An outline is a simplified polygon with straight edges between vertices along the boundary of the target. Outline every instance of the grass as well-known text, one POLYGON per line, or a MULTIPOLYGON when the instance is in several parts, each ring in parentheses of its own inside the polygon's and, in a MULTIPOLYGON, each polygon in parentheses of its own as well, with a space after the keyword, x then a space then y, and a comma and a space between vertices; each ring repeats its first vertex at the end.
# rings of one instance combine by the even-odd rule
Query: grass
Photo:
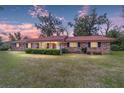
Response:
POLYGON ((50 87, 61 87, 59 88, 66 87, 115 87, 120 87, 118 88, 124 87, 124 52, 113 52, 109 55, 92 55, 72 54, 65 54, 60 56, 44 55, 40 55, 26 54, 23 52, 1 52, 0 50, 0 87, 50 87))

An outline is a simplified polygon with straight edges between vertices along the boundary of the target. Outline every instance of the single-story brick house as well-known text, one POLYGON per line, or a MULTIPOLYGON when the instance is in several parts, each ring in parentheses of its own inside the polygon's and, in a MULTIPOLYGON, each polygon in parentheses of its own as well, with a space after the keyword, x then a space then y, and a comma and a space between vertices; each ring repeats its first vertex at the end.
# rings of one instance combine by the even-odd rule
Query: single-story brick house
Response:
POLYGON ((70 52, 77 53, 82 53, 82 51, 83 50, 84 50, 83 52, 86 53, 98 53, 105 54, 110 52, 110 43, 113 39, 108 37, 102 36, 77 36, 73 37, 61 36, 53 36, 51 37, 47 37, 39 39, 28 39, 24 40, 16 41, 11 42, 11 50, 15 50, 17 51, 24 50, 28 48, 32 48, 45 49, 61 49, 65 48, 66 49, 70 52))

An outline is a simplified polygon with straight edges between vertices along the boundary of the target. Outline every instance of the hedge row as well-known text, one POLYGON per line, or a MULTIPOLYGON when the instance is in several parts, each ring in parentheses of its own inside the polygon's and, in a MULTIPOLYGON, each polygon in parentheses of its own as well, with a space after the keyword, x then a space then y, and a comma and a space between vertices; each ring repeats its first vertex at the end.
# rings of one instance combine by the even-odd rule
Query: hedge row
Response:
POLYGON ((0 46, 0 51, 5 51, 9 50, 10 46, 7 44, 3 44, 1 45, 0 46))
POLYGON ((57 49, 26 49, 25 52, 29 54, 40 54, 53 55, 60 55, 61 53, 61 51, 57 49))
POLYGON ((114 51, 124 51, 124 46, 121 46, 114 44, 111 45, 111 50, 114 51))

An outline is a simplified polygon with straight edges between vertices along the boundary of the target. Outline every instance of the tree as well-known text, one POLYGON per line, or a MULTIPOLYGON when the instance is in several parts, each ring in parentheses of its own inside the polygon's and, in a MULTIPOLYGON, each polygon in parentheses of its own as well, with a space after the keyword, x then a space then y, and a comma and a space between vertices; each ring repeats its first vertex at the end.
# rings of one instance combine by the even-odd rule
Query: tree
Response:
POLYGON ((4 42, 3 41, 1 35, 0 38, 0 51, 4 51, 9 49, 9 44, 8 44, 4 42))
MULTIPOLYGON (((74 27, 74 36, 91 35, 98 35, 100 30, 102 29, 102 26, 108 22, 107 14, 106 13, 102 15, 98 15, 96 12, 96 9, 93 9, 90 15, 86 15, 79 17, 81 16, 75 16, 77 17, 73 20, 75 20, 74 27)), ((108 31, 108 28, 107 29, 108 31)))
POLYGON ((2 37, 0 35, 0 42, 2 42, 2 37))
POLYGON ((35 6, 33 10, 31 11, 34 11, 30 13, 34 15, 38 18, 39 22, 40 23, 36 23, 35 25, 37 28, 38 29, 39 29, 41 33, 40 37, 43 36, 45 37, 52 36, 55 34, 55 35, 59 36, 64 33, 65 28, 63 26, 61 18, 59 17, 54 16, 53 14, 44 9, 43 10, 43 6, 35 6))
MULTIPOLYGON (((122 7, 122 17, 124 20, 124 4, 122 7)), ((124 28, 124 24, 122 27, 124 28)))
POLYGON ((105 31, 105 35, 107 35, 109 31, 113 24, 112 23, 110 20, 107 20, 105 24, 106 26, 105 31))
POLYGON ((69 22, 66 24, 71 27, 75 26, 72 24, 74 23, 69 22))
POLYGON ((40 23, 34 25, 39 29, 40 29, 41 33, 42 34, 47 37, 48 36, 53 36, 55 34, 59 36, 60 35, 64 32, 64 28, 62 26, 62 22, 50 13, 49 14, 49 15, 44 17, 42 16, 38 16, 38 18, 40 22, 40 23))
MULTIPOLYGON (((0 35, 0 45, 2 42, 2 37, 0 35)), ((4 9, 1 5, 0 8, 0 10, 3 10, 4 9)), ((6 33, 0 32, 0 34, 4 34, 6 33)))
POLYGON ((0 46, 3 44, 1 35, 0 38, 0 46))
POLYGON ((20 32, 16 32, 14 33, 16 40, 21 40, 22 38, 21 33, 20 32))
POLYGON ((114 38, 118 38, 121 34, 121 27, 115 26, 114 25, 113 29, 110 30, 107 34, 107 36, 114 38))
POLYGON ((29 37, 28 36, 24 36, 23 40, 29 39, 29 37))
POLYGON ((114 26, 113 29, 110 30, 107 34, 107 36, 111 37, 115 39, 114 42, 113 41, 111 46, 118 46, 120 48, 116 50, 124 50, 124 34, 121 28, 123 27, 114 26))
POLYGON ((14 35, 10 33, 9 32, 8 37, 10 41, 15 41, 16 40, 14 35))
POLYGON ((22 36, 20 32, 15 32, 13 33, 9 33, 8 36, 10 41, 12 41, 21 40, 22 38, 22 36))

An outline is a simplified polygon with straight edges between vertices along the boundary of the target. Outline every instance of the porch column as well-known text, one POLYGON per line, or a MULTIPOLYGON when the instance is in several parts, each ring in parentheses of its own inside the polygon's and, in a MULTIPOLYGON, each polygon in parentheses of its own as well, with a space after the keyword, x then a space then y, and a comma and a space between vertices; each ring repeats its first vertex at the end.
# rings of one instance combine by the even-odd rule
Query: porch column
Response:
POLYGON ((56 44, 56 49, 60 49, 60 43, 58 41, 56 44))
POLYGON ((43 43, 39 42, 39 48, 42 48, 42 44, 43 43))

